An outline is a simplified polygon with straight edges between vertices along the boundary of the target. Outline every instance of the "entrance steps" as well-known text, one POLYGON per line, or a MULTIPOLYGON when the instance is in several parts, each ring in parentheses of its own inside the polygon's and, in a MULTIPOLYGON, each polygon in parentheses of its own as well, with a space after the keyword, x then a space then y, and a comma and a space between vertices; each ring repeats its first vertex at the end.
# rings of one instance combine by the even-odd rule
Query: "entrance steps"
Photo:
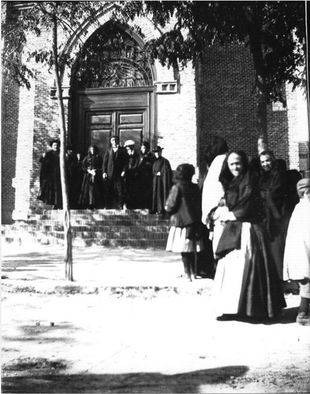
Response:
MULTIPOLYGON (((85 246, 98 245, 108 247, 124 247, 165 249, 169 227, 169 220, 158 215, 149 214, 146 210, 126 210, 122 211, 101 209, 103 210, 71 210, 70 213, 73 238, 73 246, 85 246)), ((62 219, 63 215, 61 210, 49 210, 41 214, 31 214, 27 221, 18 221, 13 224, 2 226, 2 242, 15 244, 36 243, 46 245, 63 244, 64 239, 62 219)))

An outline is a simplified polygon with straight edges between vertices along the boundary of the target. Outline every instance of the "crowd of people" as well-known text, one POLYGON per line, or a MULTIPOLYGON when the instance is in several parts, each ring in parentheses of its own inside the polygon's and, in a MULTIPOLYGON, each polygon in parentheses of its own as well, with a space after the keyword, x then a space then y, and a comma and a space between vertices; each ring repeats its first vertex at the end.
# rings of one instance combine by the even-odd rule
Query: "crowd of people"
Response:
MULTIPOLYGON (((298 170, 287 170, 285 160, 278 158, 268 149, 264 136, 258 139, 257 156, 250 159, 242 150, 229 150, 224 138, 214 136, 205 156, 206 171, 204 176, 193 182, 195 171, 194 165, 186 163, 179 165, 173 175, 169 161, 162 156, 162 148, 158 145, 151 151, 148 141, 143 141, 138 151, 133 140, 127 140, 122 147, 118 137, 111 137, 110 148, 101 155, 96 146, 90 146, 85 157, 68 149, 66 156, 66 167, 69 201, 72 208, 148 209, 150 213, 169 214, 171 223, 166 250, 181 254, 185 277, 190 281, 199 275, 214 278, 214 290, 217 319, 235 318, 260 320, 277 318, 284 306, 283 281, 294 280, 299 281, 301 301, 297 321, 302 324, 310 324, 310 178, 302 178, 298 170)), ((61 195, 59 161, 59 142, 54 140, 50 143, 51 149, 42 156, 40 178, 41 191, 39 199, 57 208, 61 208, 61 195)))
MULTIPOLYGON (((71 147, 67 147, 65 163, 67 180, 69 205, 71 209, 147 209, 152 213, 164 214, 164 205, 172 184, 172 171, 169 161, 161 155, 163 148, 157 146, 151 151, 149 141, 143 141, 138 151, 134 140, 127 140, 122 147, 119 139, 116 135, 110 139, 110 148, 102 154, 95 145, 90 146, 85 157, 81 158, 81 153, 73 151, 71 147)), ((59 141, 52 140, 48 151, 42 155, 40 161, 41 165, 40 176, 40 194, 38 198, 55 209, 62 209, 62 201, 60 177, 59 141)))
POLYGON ((206 175, 200 183, 202 191, 192 181, 195 167, 186 163, 178 166, 175 173, 173 186, 169 194, 165 208, 171 214, 171 223, 166 250, 181 253, 185 275, 190 281, 199 271, 199 262, 206 248, 212 248, 215 269, 214 282, 214 302, 217 320, 231 319, 264 320, 277 318, 285 304, 283 292, 283 280, 297 280, 300 285, 301 300, 297 321, 302 324, 310 324, 309 310, 310 290, 310 178, 302 178, 298 171, 286 169, 285 161, 275 157, 272 151, 268 150, 264 138, 258 139, 258 155, 250 160, 244 152, 239 150, 229 150, 225 141, 219 137, 215 137, 209 148, 206 156, 207 168, 206 175), (206 242, 206 229, 212 244, 206 242))

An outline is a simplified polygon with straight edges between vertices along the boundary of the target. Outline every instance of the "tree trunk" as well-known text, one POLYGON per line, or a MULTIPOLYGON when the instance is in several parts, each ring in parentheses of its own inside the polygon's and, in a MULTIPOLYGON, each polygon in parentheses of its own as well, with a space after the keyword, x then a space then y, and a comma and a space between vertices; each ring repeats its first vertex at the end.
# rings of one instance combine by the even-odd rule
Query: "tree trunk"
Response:
POLYGON ((258 91, 257 95, 256 114, 256 128, 258 132, 258 135, 262 136, 266 137, 265 138, 267 142, 267 101, 266 96, 262 91, 258 91))
POLYGON ((60 166, 61 186, 62 192, 63 214, 64 238, 65 251, 64 255, 65 267, 65 278, 70 281, 73 281, 73 270, 72 247, 72 233, 70 219, 70 210, 68 200, 65 163, 66 141, 66 131, 64 107, 62 95, 62 89, 61 82, 58 59, 57 29, 57 20, 55 15, 54 19, 53 36, 53 44, 54 66, 56 86, 60 120, 60 166))

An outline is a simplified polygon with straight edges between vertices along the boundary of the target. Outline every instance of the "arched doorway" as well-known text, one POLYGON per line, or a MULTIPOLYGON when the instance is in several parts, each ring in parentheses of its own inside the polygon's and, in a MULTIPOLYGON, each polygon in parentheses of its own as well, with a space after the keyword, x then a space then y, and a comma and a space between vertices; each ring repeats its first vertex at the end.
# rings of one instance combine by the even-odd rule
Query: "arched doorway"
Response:
POLYGON ((114 23, 108 22, 97 30, 87 41, 82 49, 73 69, 71 84, 72 96, 70 138, 71 142, 75 149, 85 153, 89 144, 96 144, 101 151, 106 150, 111 136, 116 135, 120 137, 121 143, 130 138, 139 143, 144 139, 151 141, 154 135, 154 74, 142 46, 129 33, 124 27, 114 23))

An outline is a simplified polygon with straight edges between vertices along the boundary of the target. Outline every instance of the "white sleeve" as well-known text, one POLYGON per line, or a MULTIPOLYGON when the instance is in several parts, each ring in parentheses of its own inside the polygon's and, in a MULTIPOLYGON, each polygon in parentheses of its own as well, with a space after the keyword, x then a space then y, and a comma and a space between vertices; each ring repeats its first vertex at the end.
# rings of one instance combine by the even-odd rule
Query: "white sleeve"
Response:
POLYGON ((222 185, 219 181, 219 177, 226 155, 218 155, 212 162, 206 177, 203 185, 202 196, 202 221, 205 225, 208 215, 213 208, 217 206, 219 202, 224 195, 224 190, 222 185))

